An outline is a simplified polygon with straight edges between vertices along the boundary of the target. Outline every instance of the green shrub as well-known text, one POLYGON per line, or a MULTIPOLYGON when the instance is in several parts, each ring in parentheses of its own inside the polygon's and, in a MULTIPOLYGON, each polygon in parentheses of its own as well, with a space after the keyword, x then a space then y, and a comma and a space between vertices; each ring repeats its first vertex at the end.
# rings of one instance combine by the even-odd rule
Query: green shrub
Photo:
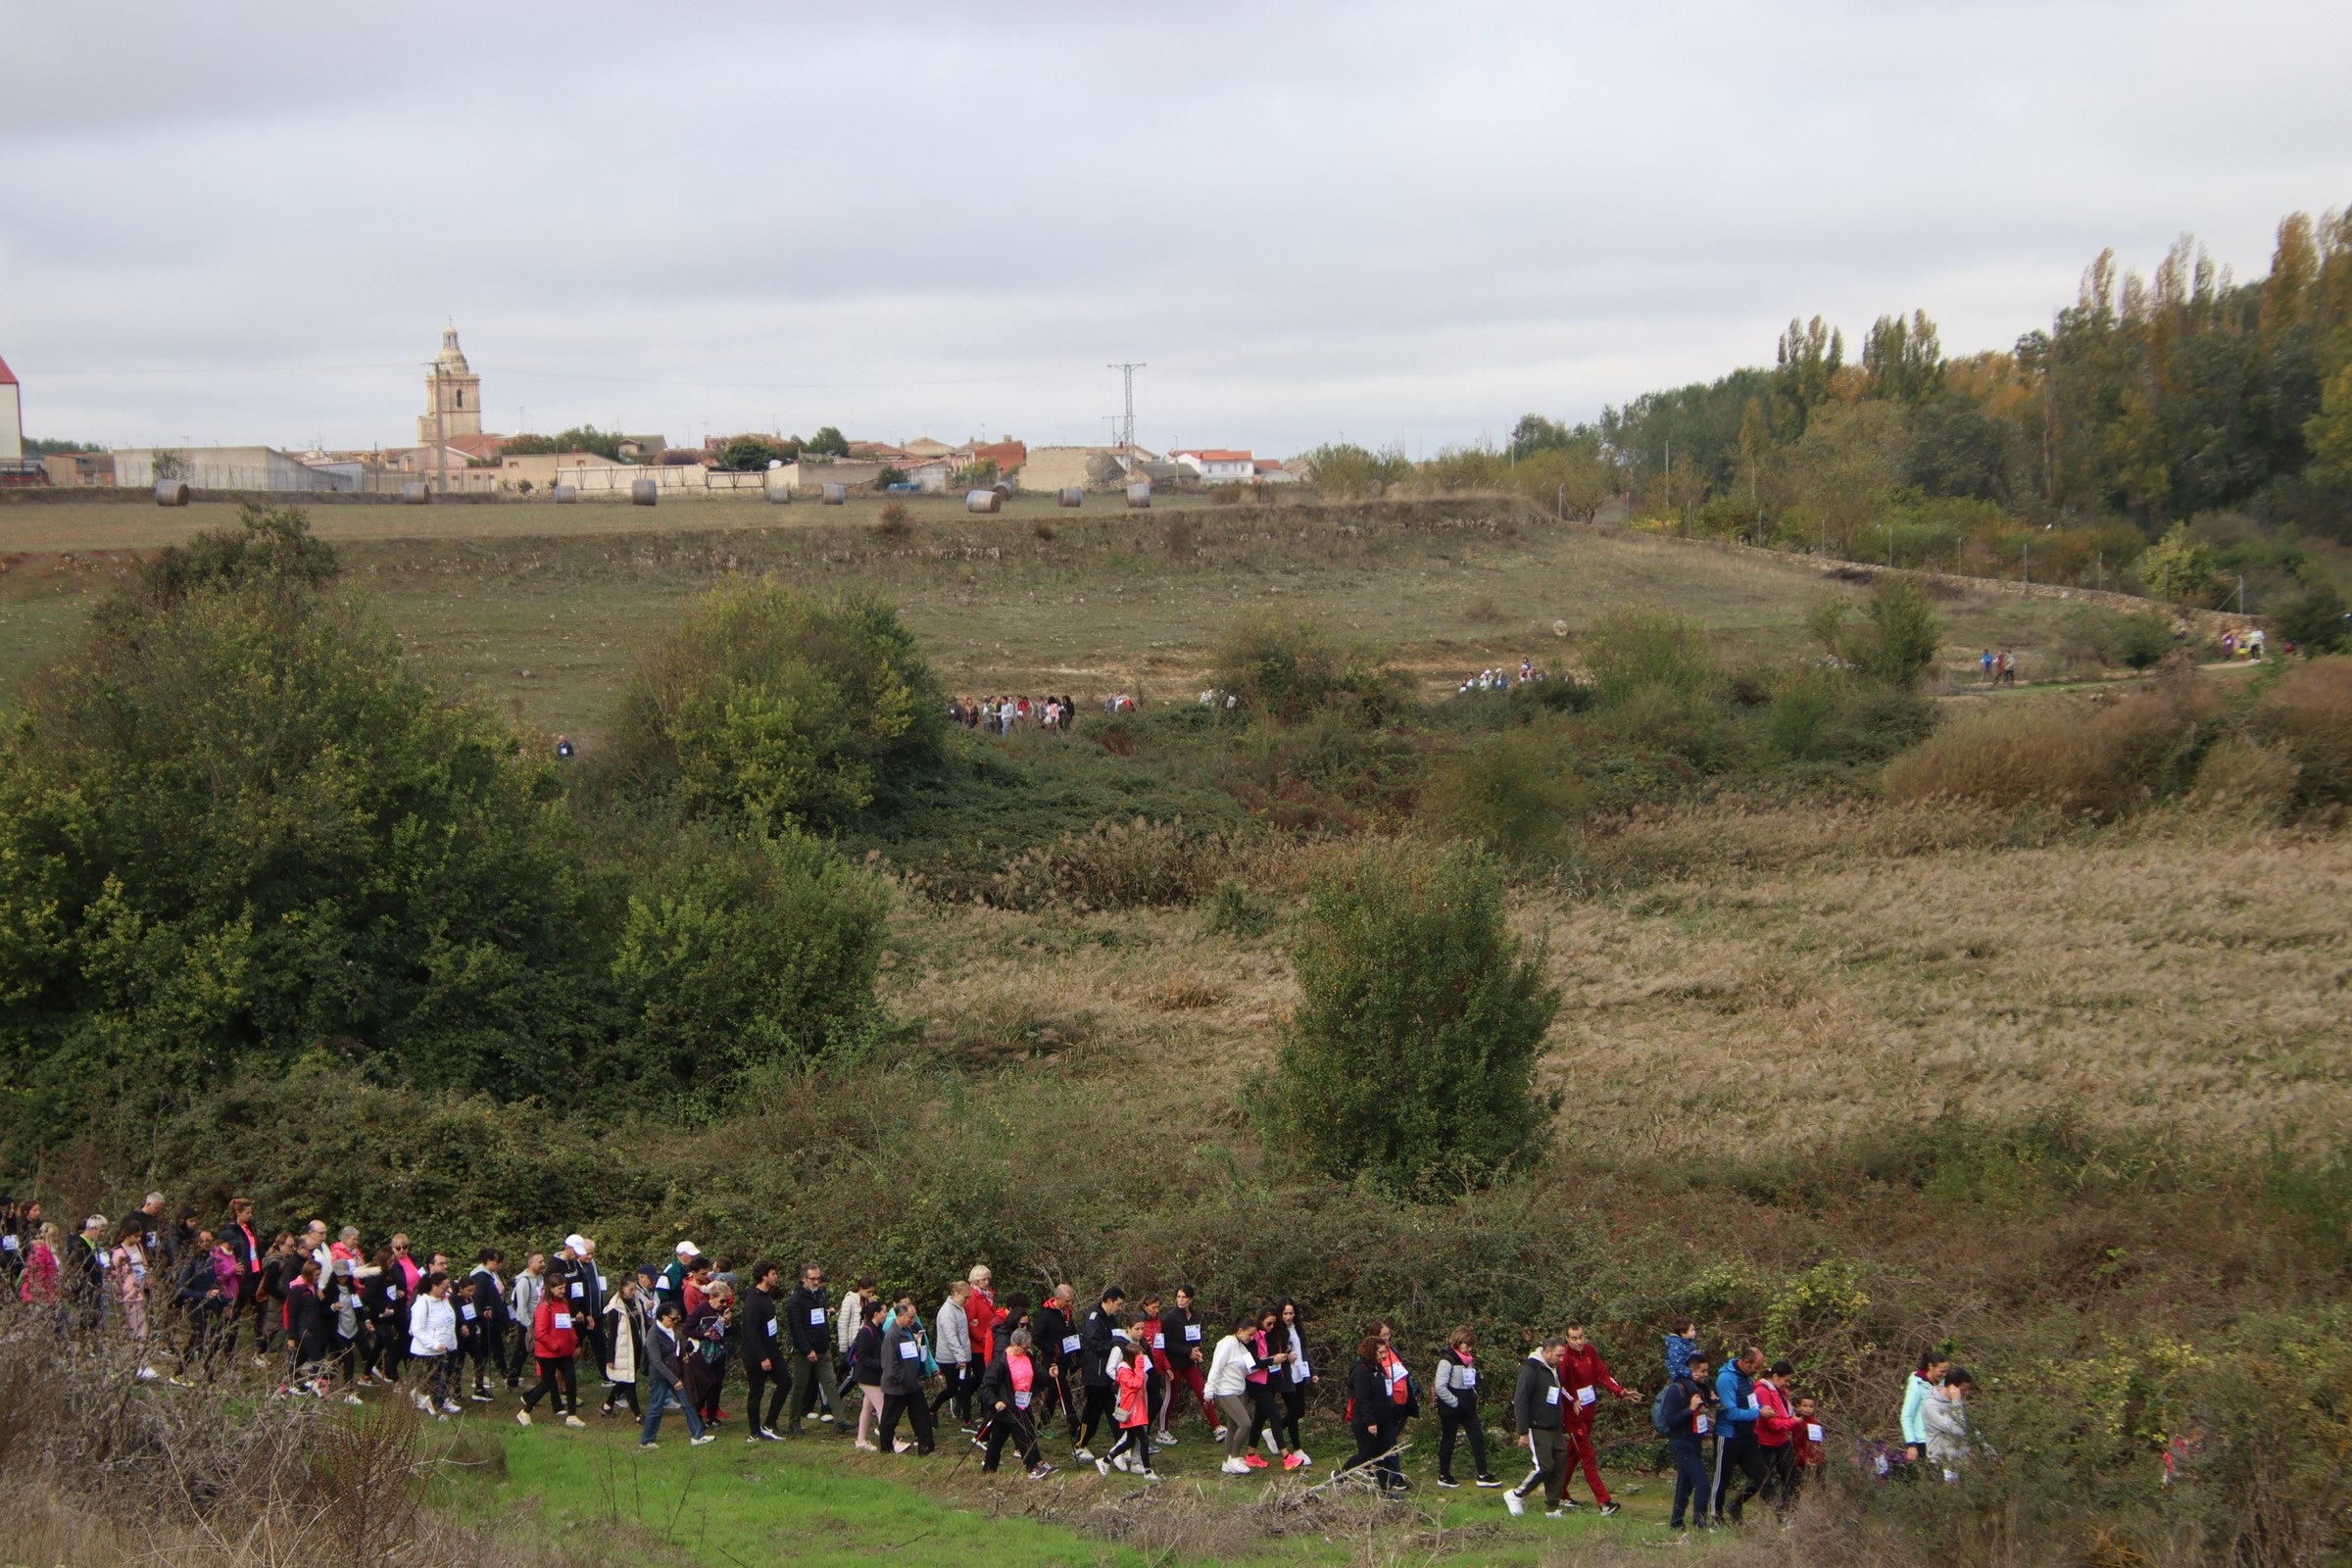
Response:
POLYGON ((689 610, 676 629, 644 654, 629 678, 614 724, 614 752, 624 775, 644 789, 677 792, 693 809, 748 811, 778 824, 841 825, 873 808, 892 808, 909 776, 937 765, 946 729, 944 696, 893 608, 858 597, 828 604, 769 580, 720 588, 689 610))
POLYGON ((2297 803, 2307 808, 2352 807, 2352 657, 2335 656, 2290 666, 2259 695, 2247 722, 2252 735, 2285 752, 2298 764, 2297 803))
POLYGON ((1901 690, 1911 690, 1934 662, 1940 647, 1941 627, 1925 587, 1911 577, 1884 574, 1877 577, 1860 626, 1850 624, 1846 600, 1834 596, 1823 599, 1809 616, 1810 627, 1829 655, 1871 680, 1901 690))
POLYGON ((578 869, 562 848, 549 769, 497 718, 419 678, 386 628, 273 572, 253 575, 257 556, 305 556, 298 529, 259 530, 244 552, 193 550, 213 566, 173 568, 171 594, 149 594, 143 613, 102 615, 84 647, 33 680, 0 746, 0 1072, 14 1091, 68 1099, 98 1090, 165 1104, 231 1076, 320 1054, 392 1080, 516 1093, 568 1079, 581 1013, 594 1014, 596 944, 576 931, 578 869))
POLYGON ((668 862, 630 898, 612 967, 630 1019, 617 1048, 629 1082, 714 1096, 746 1069, 776 1063, 799 1066, 864 1046, 876 1021, 875 986, 891 899, 882 883, 854 868, 830 848, 795 831, 733 833, 706 823, 674 838, 668 862))
POLYGON ((1598 704, 1607 707, 1621 706, 1642 693, 1662 692, 1678 698, 1696 698, 1719 680, 1722 670, 1701 627, 1694 620, 1660 610, 1622 607, 1605 612, 1583 640, 1584 662, 1598 704))
POLYGON ((1492 862, 1472 850, 1375 849, 1315 886, 1294 956, 1303 997, 1260 1097, 1271 1138, 1320 1173, 1343 1181, 1365 1175, 1392 1192, 1425 1191, 1487 1178, 1537 1147, 1556 1106, 1535 1094, 1534 1070, 1561 997, 1544 983, 1542 949, 1529 952, 1504 919, 1501 880, 1492 862))
POLYGON ((1560 856, 1570 848, 1589 802, 1589 793, 1563 756, 1558 736, 1548 730, 1514 728, 1465 748, 1437 764, 1423 790, 1419 808, 1426 820, 1444 834, 1480 845, 1497 855, 1516 859, 1533 859, 1560 856))
POLYGON ((1393 716, 1410 701, 1407 679, 1375 651, 1362 645, 1342 645, 1314 622, 1290 618, 1267 612, 1247 616, 1231 628, 1215 652, 1211 679, 1217 688, 1239 697, 1245 711, 1296 724, 1318 714, 1337 714, 1361 723, 1377 724, 1393 716))
POLYGON ((2152 667, 2170 655, 2178 645, 2168 618, 2158 613, 2132 613, 2112 616, 2109 623, 2109 648, 2113 656, 2130 668, 2140 670, 2152 667))
POLYGON ((1235 878, 1227 877, 1218 881, 1207 901, 1201 929, 1208 935, 1227 935, 1242 939, 1252 939, 1262 936, 1273 924, 1276 912, 1271 906, 1253 894, 1247 884, 1235 878))
POLYGON ((2110 820, 2188 790, 2207 748, 2218 738, 2219 697, 2187 675, 2091 710, 2078 703, 2007 704, 1958 719, 1889 764, 1886 793, 1897 801, 1951 798, 2008 809, 2034 804, 2064 812, 2110 820))
POLYGON ((1777 682, 1763 711, 1762 728, 1766 744, 1775 755, 1792 761, 1880 762, 1918 743, 1934 729, 1935 711, 1928 701, 1907 690, 1856 683, 1832 671, 1806 670, 1789 673, 1777 682))

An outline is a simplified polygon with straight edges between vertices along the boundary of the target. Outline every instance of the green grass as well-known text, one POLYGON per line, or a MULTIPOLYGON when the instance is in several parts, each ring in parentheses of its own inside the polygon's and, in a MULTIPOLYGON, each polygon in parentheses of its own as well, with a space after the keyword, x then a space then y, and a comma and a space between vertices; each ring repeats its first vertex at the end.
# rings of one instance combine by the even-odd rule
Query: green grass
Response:
MULTIPOLYGON (((533 1510, 535 1525, 560 1538, 623 1521, 700 1564, 863 1563, 885 1554, 907 1568, 964 1568, 981 1555, 1000 1568, 1219 1562, 1317 1568, 1363 1561, 1363 1531, 1227 1538, 1211 1556, 1165 1536, 1119 1544, 1070 1523, 1148 1485, 1115 1473, 1106 1481, 1049 1442, 1048 1458, 1063 1468, 1043 1482, 1028 1482, 1008 1453, 1005 1471, 993 1480, 978 1475, 979 1455, 961 1436, 943 1432, 939 1453, 929 1457, 861 1455, 831 1432, 775 1445, 746 1446, 739 1418, 718 1428, 718 1442, 693 1449, 673 1412, 655 1454, 637 1450, 635 1423, 593 1421, 586 1433, 542 1423, 527 1432, 484 1416, 480 1430, 504 1446, 504 1475, 461 1485, 454 1500, 462 1512, 533 1510)), ((1413 1508, 1372 1508, 1383 1556, 1411 1543, 1419 1554, 1432 1554, 1441 1531, 1478 1563, 1535 1565, 1561 1542, 1663 1544, 1672 1479, 1614 1472, 1608 1478, 1625 1512, 1603 1521, 1588 1506, 1568 1519, 1508 1518, 1497 1492, 1434 1487, 1435 1421, 1408 1428, 1413 1508)), ((1218 1476, 1219 1449, 1197 1421, 1180 1428, 1181 1446, 1154 1455, 1172 1508, 1245 1511, 1277 1483, 1218 1476)), ((1343 1431, 1330 1425, 1306 1433, 1317 1465, 1279 1485, 1296 1490, 1327 1478, 1332 1462, 1351 1450, 1343 1431)), ((1493 1459, 1497 1473, 1516 1482, 1515 1451, 1493 1459)))

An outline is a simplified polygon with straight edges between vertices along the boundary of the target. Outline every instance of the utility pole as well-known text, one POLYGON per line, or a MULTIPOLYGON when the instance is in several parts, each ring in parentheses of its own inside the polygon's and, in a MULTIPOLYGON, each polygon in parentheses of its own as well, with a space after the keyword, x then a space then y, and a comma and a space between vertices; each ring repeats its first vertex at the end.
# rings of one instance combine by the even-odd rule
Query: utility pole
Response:
POLYGON ((2245 578, 2242 573, 2238 575, 2237 584, 2238 612, 2242 615, 2246 613, 2246 601, 2245 578))
POLYGON ((445 392, 443 383, 446 370, 437 357, 433 363, 435 409, 435 440, 438 468, 439 494, 445 498, 448 492, 447 453, 444 422, 445 392))
POLYGON ((1120 443, 1122 451, 1132 459, 1134 447, 1134 419, 1133 374, 1137 370, 1149 367, 1140 361, 1107 365, 1106 367, 1122 371, 1124 388, 1124 413, 1120 443))
POLYGON ((2031 582, 2030 569, 2030 539, 2021 540, 2021 580, 2029 586, 2031 582))

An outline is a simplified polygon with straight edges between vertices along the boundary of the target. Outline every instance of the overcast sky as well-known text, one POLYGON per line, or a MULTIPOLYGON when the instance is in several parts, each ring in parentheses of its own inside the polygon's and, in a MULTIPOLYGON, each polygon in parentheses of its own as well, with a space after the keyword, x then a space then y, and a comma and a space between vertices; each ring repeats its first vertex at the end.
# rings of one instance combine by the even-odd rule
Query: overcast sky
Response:
POLYGON ((1424 452, 1502 434, 1527 410, 1579 419, 1647 389, 1765 362, 1788 318, 1822 312, 1855 337, 1877 314, 1925 306, 1951 353, 2006 345, 2046 318, 2103 246, 2144 270, 2186 229, 2245 276, 2264 271, 2279 215, 2352 203, 2352 7, 2335 0, 1537 4, 716 5, 47 5, 0 3, 0 353, 23 379, 27 433, 113 443, 404 444, 424 405, 420 369, 454 318, 498 430, 596 422, 696 442, 706 431, 840 426, 854 436, 1101 441, 1120 394, 1109 361, 1137 360, 1138 440, 1292 452, 1339 436, 1424 452))

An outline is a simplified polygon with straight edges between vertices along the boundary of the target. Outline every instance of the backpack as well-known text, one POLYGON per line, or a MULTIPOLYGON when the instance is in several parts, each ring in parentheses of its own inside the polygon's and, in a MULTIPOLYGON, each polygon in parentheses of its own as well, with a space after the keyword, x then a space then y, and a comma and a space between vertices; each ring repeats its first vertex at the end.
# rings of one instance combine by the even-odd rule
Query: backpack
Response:
POLYGON ((1683 1385, 1681 1380, 1670 1380, 1660 1391, 1653 1400, 1651 1415, 1653 1430, 1662 1436, 1671 1434, 1672 1429, 1668 1400, 1683 1385))

